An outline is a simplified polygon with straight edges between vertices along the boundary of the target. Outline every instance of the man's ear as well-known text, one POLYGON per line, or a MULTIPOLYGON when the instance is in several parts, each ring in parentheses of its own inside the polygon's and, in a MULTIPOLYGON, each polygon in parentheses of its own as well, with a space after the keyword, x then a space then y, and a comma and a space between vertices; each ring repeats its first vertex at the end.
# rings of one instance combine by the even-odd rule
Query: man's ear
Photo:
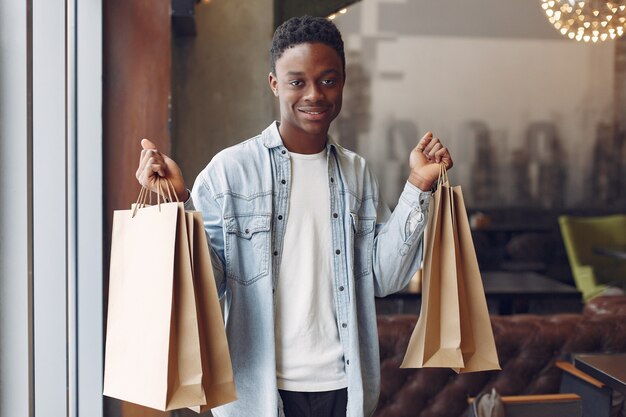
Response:
POLYGON ((277 89, 278 85, 278 81, 275 75, 271 72, 270 71, 268 78, 269 84, 275 96, 278 97, 278 93, 277 89))

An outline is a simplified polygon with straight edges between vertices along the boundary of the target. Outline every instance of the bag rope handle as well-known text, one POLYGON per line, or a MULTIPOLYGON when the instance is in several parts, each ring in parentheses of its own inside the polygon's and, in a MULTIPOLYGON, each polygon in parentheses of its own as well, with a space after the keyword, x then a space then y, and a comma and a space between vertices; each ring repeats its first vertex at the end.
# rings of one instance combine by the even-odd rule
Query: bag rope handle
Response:
POLYGON ((439 165, 439 176, 437 181, 437 185, 448 184, 449 184, 449 180, 445 163, 441 162, 439 165))
MULTIPOLYGON (((179 202, 178 196, 175 191, 175 189, 170 179, 168 178, 157 177, 156 181, 157 185, 157 205, 160 212, 161 202, 165 203, 174 201, 179 202), (173 193, 174 198, 171 197, 173 193)), ((144 208, 148 205, 152 205, 152 192, 146 187, 142 186, 137 199, 134 205, 131 218, 134 218, 137 212, 140 208, 144 208)))

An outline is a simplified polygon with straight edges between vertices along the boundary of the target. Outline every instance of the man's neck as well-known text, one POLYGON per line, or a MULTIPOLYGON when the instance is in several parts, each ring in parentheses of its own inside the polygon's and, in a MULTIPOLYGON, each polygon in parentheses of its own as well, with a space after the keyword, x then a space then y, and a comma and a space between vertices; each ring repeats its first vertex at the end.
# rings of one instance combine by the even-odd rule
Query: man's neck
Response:
POLYGON ((279 132, 286 148, 291 152, 301 154, 316 154, 320 152, 325 148, 327 140, 327 132, 317 135, 297 134, 283 129, 281 124, 279 127, 279 132))

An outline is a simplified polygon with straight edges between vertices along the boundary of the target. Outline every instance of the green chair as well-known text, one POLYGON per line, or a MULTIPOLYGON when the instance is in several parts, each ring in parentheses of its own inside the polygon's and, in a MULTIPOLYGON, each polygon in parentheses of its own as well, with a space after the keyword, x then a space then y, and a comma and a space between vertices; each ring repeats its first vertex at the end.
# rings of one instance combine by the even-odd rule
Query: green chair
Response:
POLYGON ((562 235, 576 287, 582 292, 585 301, 603 293, 610 287, 623 287, 626 283, 626 261, 594 253, 594 247, 626 247, 626 215, 612 215, 592 217, 578 217, 562 215, 558 219, 562 235))

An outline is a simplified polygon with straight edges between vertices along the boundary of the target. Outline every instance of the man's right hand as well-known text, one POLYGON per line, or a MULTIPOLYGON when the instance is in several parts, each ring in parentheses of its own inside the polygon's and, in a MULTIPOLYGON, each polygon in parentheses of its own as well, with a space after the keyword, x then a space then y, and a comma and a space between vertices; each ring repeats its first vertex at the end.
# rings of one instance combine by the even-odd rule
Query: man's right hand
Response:
POLYGON ((179 201, 184 202, 189 198, 188 192, 180 169, 176 162, 163 153, 159 152, 154 143, 147 139, 142 139, 141 143, 142 149, 140 159, 139 166, 136 172, 136 178, 142 186, 158 194, 159 192, 157 184, 157 179, 169 179, 173 186, 179 201))

